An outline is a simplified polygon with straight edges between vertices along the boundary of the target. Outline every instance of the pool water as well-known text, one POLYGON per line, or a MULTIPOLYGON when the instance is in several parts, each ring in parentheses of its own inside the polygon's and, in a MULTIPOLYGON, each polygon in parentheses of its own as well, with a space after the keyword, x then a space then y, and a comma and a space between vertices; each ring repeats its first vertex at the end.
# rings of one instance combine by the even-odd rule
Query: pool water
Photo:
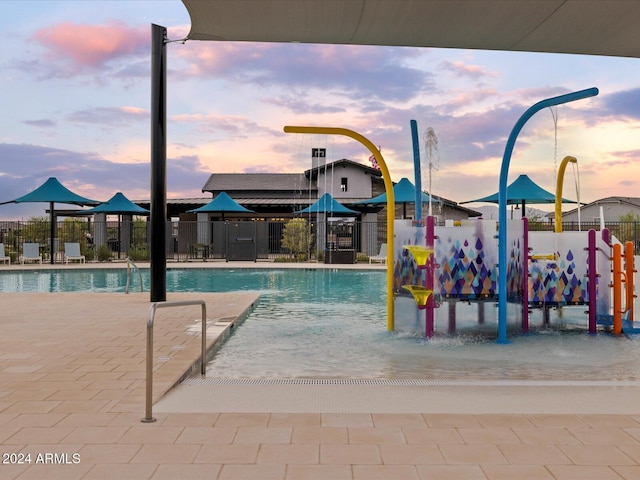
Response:
MULTIPOLYGON (((561 327, 535 328, 532 334, 511 336, 508 345, 497 345, 493 337, 467 329, 451 335, 441 334, 428 341, 421 337, 391 333, 386 330, 386 275, 384 271, 317 269, 167 269, 167 292, 200 291, 215 292, 238 291, 258 291, 262 296, 254 310, 212 356, 207 368, 207 377, 264 379, 269 378, 344 378, 395 379, 610 381, 640 381, 640 337, 615 337, 605 333, 591 336, 586 333, 586 323, 576 326, 576 322, 563 322, 561 327)), ((14 271, 0 273, 0 292, 38 291, 58 292, 65 291, 124 291, 126 280, 125 269, 93 270, 14 271)), ((148 271, 143 270, 144 290, 149 291, 148 271)), ((131 290, 139 290, 138 279, 133 277, 131 290)), ((473 319, 460 319, 468 324, 473 324, 473 319)))

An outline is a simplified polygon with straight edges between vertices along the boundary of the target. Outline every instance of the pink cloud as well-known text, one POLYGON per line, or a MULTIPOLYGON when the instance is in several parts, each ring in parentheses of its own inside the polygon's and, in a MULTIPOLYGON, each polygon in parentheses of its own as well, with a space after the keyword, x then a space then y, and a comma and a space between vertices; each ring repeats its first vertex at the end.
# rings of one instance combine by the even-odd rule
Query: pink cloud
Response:
POLYGON ((48 50, 48 55, 51 60, 71 62, 80 70, 87 68, 92 69, 98 67, 115 58, 137 54, 149 49, 150 36, 148 28, 135 28, 129 27, 120 22, 113 22, 102 25, 81 25, 69 23, 61 23, 48 28, 38 30, 34 35, 34 39, 48 50))

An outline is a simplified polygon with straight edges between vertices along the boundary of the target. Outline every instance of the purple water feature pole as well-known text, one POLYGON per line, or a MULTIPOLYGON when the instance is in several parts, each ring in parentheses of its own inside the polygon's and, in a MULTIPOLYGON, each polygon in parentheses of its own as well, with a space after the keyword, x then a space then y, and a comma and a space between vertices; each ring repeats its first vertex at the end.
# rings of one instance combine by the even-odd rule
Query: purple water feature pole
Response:
POLYGON ((426 338, 432 338, 434 334, 434 311, 435 307, 434 294, 435 251, 434 253, 435 237, 435 221, 433 216, 426 216, 426 247, 432 250, 432 252, 428 257, 426 265, 425 278, 425 289, 432 291, 427 300, 425 312, 425 323, 426 329, 425 334, 426 338))

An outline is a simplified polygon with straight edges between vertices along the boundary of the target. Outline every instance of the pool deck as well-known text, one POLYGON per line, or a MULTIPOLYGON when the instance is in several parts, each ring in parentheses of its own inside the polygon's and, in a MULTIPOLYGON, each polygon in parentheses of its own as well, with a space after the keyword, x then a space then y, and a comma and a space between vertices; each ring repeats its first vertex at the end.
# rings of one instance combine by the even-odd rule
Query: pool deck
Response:
MULTIPOLYGON (((419 385, 340 382, 323 384, 227 383, 171 388, 196 365, 200 354, 200 308, 194 305, 157 310, 154 331, 154 423, 141 423, 145 413, 146 326, 150 304, 149 292, 128 294, 82 293, 0 294, 0 479, 254 479, 258 480, 329 479, 563 480, 576 479, 640 479, 640 387, 634 384, 559 385, 555 384, 447 384, 419 385), (30 464, 19 464, 19 454, 30 454, 30 464)), ((207 305, 207 345, 211 345, 249 312, 257 299, 255 292, 167 294, 167 301, 205 300, 207 305)), ((288 264, 225 262, 192 263, 167 265, 168 267, 231 268, 288 268, 288 264)), ((349 268, 385 268, 364 265, 349 268)), ((326 266, 309 263, 308 268, 326 266)))

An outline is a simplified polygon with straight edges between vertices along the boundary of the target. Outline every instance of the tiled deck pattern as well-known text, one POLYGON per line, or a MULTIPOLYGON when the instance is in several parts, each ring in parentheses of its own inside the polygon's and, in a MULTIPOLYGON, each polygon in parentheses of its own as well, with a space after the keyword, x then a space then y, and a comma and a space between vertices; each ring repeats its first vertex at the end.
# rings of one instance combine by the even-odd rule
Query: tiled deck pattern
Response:
MULTIPOLYGON (((149 294, 1 294, 0 299, 0 446, 2 456, 0 479, 254 479, 258 480, 329 479, 499 480, 504 479, 579 480, 640 479, 640 397, 636 414, 509 414, 385 413, 364 411, 356 413, 293 413, 271 412, 155 413, 157 423, 140 423, 144 410, 145 342, 149 294), (10 453, 31 453, 31 465, 14 464, 10 453), (59 454, 56 459, 67 464, 52 464, 50 454, 59 454)), ((165 392, 199 355, 199 307, 158 310, 155 333, 155 399, 165 392)), ((212 339, 229 324, 225 321, 242 315, 256 299, 253 293, 168 295, 168 300, 206 299, 212 339)))

